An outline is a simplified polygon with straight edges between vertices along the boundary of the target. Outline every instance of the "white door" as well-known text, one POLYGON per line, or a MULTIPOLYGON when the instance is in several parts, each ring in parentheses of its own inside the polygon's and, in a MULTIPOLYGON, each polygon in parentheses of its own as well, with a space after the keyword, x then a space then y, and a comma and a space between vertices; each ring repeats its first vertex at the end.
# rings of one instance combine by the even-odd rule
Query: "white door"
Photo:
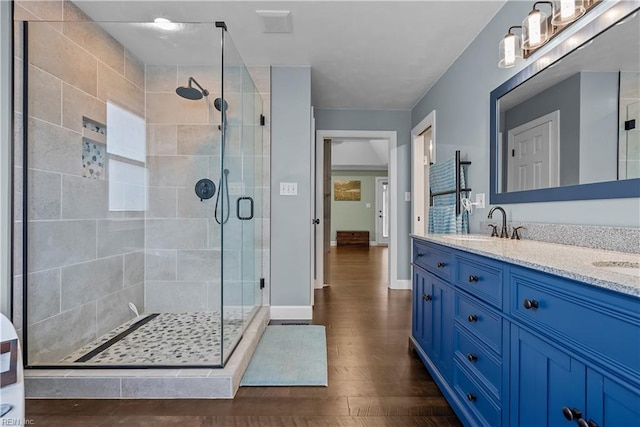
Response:
POLYGON ((508 134, 510 154, 509 158, 507 190, 511 192, 544 188, 555 187, 559 185, 558 160, 558 145, 559 111, 547 115, 510 130, 508 134))
POLYGON ((375 226, 376 240, 377 244, 387 246, 389 242, 389 182, 388 177, 376 177, 376 228, 375 226))

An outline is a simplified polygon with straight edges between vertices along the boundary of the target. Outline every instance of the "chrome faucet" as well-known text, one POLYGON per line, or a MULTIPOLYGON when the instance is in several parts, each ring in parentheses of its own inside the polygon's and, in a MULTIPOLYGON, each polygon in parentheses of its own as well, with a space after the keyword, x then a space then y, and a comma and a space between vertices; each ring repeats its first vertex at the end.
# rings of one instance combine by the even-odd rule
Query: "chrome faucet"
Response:
POLYGON ((502 207, 498 206, 495 206, 489 211, 487 219, 492 219, 493 212, 498 209, 502 214, 502 223, 501 232, 499 237, 502 238, 508 238, 507 224, 506 213, 502 207))

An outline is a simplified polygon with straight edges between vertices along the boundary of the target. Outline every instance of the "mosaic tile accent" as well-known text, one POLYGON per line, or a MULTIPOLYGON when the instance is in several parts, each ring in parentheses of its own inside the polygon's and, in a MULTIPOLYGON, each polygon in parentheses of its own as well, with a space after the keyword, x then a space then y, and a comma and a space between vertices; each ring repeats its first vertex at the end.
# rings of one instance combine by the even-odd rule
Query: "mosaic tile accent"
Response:
MULTIPOLYGON (((629 253, 640 254, 640 228, 584 225, 530 223, 514 221, 508 225, 511 232, 511 226, 524 226, 520 233, 522 239, 534 240, 538 241, 607 250, 629 253)), ((481 221, 480 226, 481 232, 489 230, 488 225, 491 221, 481 221)), ((491 234, 487 231, 487 235, 491 234)))
MULTIPOLYGON (((200 312, 198 313, 163 313, 95 356, 86 362, 74 362, 79 358, 126 330, 140 319, 131 320, 61 360, 62 363, 85 364, 128 365, 217 365, 221 363, 220 312, 200 312)), ((239 313, 231 316, 225 311, 224 328, 224 348, 233 348, 242 336, 243 321, 239 313)))
POLYGON ((82 166, 83 168, 83 177, 104 180, 105 178, 105 160, 106 146, 86 138, 83 138, 82 166))

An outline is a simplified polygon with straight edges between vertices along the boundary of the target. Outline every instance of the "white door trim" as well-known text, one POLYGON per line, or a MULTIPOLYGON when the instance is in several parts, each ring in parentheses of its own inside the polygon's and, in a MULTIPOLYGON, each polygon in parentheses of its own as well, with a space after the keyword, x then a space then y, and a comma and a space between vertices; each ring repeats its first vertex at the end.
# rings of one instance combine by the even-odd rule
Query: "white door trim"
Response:
MULTIPOLYGON (((378 220, 379 212, 378 207, 384 202, 380 199, 379 201, 379 191, 378 193, 380 183, 385 181, 389 182, 389 177, 375 177, 375 233, 376 237, 375 241, 376 242, 371 242, 372 246, 375 243, 375 245, 388 245, 388 241, 383 240, 382 234, 382 230, 380 226, 380 221, 378 220)), ((386 207, 389 208, 389 206, 386 207)))
MULTIPOLYGON (((405 288, 405 284, 398 279, 398 255, 397 240, 399 234, 397 216, 399 199, 397 186, 398 184, 398 167, 397 160, 398 156, 397 135, 397 131, 382 131, 360 130, 353 131, 339 130, 316 130, 316 141, 322 141, 326 138, 330 139, 343 138, 356 138, 387 139, 389 142, 389 151, 390 155, 388 172, 389 180, 390 212, 389 219, 390 223, 389 258, 388 262, 389 268, 388 276, 389 289, 405 288)), ((316 202, 319 209, 318 218, 322 218, 323 208, 321 204, 318 204, 318 197, 321 197, 324 190, 322 185, 323 153, 317 147, 316 152, 316 202)), ((318 254, 322 255, 322 252, 316 249, 316 263, 319 262, 318 254)), ((318 266, 322 264, 316 264, 320 277, 322 274, 318 266)), ((318 228, 316 232, 318 232, 323 228, 318 228)))
MULTIPOLYGON (((508 130, 508 149, 510 153, 514 148, 514 141, 515 135, 548 122, 550 123, 549 146, 549 187, 555 187, 559 186, 559 165, 560 117, 560 110, 556 110, 552 112, 532 120, 516 127, 508 130)), ((514 176, 512 156, 508 154, 508 169, 507 181, 514 176)), ((507 182, 507 188, 509 188, 509 182, 507 182)))
MULTIPOLYGON (((424 137, 420 138, 421 134, 431 127, 432 140, 435 148, 436 140, 436 111, 434 110, 422 120, 411 130, 412 152, 412 181, 411 185, 412 199, 412 234, 425 235, 428 231, 428 217, 429 213, 425 206, 429 207, 425 202, 426 189, 425 188, 426 179, 424 171, 424 160, 425 156, 424 149, 424 137)), ((435 163, 435 150, 434 148, 430 161, 435 163)))

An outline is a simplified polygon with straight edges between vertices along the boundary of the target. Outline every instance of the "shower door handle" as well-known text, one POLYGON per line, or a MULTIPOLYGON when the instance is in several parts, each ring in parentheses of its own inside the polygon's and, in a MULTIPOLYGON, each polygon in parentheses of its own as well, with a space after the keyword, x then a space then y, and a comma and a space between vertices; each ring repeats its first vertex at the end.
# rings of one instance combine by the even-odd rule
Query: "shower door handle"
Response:
POLYGON ((237 210, 237 218, 240 220, 249 220, 253 219, 254 215, 254 201, 251 197, 245 196, 239 198, 238 197, 236 206, 237 210), (241 203, 247 199, 250 203, 250 212, 249 216, 242 216, 240 212, 241 210, 241 203))

